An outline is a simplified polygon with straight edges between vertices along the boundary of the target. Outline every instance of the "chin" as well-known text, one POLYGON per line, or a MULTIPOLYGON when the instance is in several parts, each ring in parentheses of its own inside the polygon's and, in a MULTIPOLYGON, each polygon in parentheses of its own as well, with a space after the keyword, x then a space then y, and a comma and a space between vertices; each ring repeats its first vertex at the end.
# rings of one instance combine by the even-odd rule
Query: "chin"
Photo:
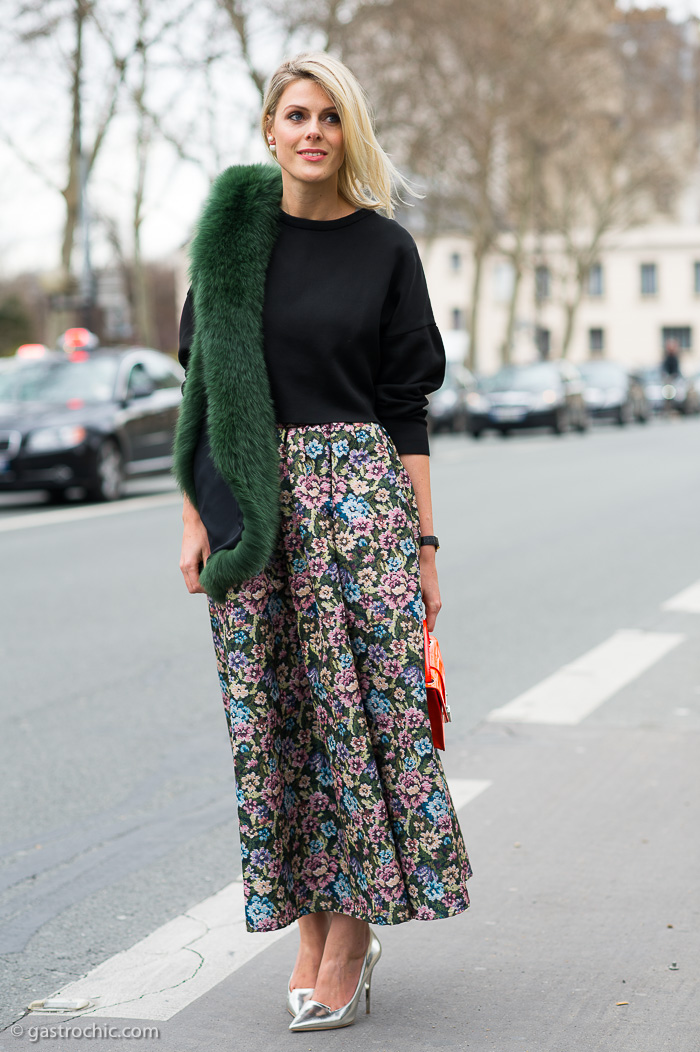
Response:
POLYGON ((299 170, 290 172, 296 178, 304 182, 324 182, 334 177, 337 173, 337 169, 328 170, 325 166, 323 168, 311 169, 304 167, 299 170))

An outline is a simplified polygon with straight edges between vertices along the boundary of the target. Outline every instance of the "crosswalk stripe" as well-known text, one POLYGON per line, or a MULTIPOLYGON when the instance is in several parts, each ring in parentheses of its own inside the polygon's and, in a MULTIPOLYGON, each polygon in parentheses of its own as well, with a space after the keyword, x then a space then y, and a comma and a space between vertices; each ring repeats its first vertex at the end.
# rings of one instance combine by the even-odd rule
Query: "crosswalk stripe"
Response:
POLYGON ((456 811, 460 810, 487 789, 492 783, 486 780, 476 780, 457 778, 448 778, 448 784, 451 798, 456 811))
POLYGON ((239 879, 162 926, 132 947, 113 956, 86 975, 61 989, 59 996, 63 999, 88 999, 97 1005, 79 1015, 132 1019, 167 1020, 281 938, 289 934, 297 925, 266 933, 251 933, 245 930, 243 883, 239 879))
POLYGON ((496 722, 515 722, 560 725, 577 725, 601 704, 681 643, 687 637, 678 633, 658 633, 635 629, 618 631, 607 640, 523 693, 504 706, 492 711, 487 719, 496 722))
POLYGON ((700 580, 698 582, 683 590, 660 605, 662 610, 693 613, 700 613, 700 580))

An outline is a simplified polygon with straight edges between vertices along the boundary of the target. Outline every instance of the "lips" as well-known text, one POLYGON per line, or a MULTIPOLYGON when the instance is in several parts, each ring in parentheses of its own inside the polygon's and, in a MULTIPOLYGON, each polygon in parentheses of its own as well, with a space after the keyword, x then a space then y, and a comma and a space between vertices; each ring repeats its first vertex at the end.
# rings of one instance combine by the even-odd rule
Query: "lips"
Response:
POLYGON ((314 159, 326 156, 326 152, 317 150, 306 150, 304 151, 298 151, 299 155, 305 157, 309 158, 314 159))

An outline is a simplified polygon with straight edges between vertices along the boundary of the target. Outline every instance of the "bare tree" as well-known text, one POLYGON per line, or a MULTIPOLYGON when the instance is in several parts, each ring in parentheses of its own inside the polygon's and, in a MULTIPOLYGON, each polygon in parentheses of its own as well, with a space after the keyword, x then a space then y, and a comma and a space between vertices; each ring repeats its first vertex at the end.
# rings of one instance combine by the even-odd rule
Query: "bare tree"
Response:
POLYGON ((48 165, 34 156, 3 127, 0 134, 19 159, 47 185, 62 195, 65 203, 65 217, 60 258, 62 269, 66 282, 70 276, 74 244, 84 188, 103 147, 108 130, 116 111, 120 88, 124 78, 125 66, 123 62, 114 63, 111 75, 100 83, 101 101, 94 107, 95 115, 87 132, 83 101, 85 73, 85 33, 97 0, 24 0, 17 4, 8 30, 14 43, 11 53, 17 63, 29 63, 32 70, 36 70, 38 46, 51 43, 39 61, 58 59, 62 72, 70 116, 66 149, 66 180, 62 183, 56 182, 48 165))
POLYGON ((565 290, 562 299, 563 318, 562 355, 568 354, 591 268, 596 263, 604 236, 615 230, 623 230, 659 212, 670 212, 686 173, 693 160, 693 138, 686 108, 688 86, 681 58, 685 40, 679 29, 658 12, 618 15, 599 54, 602 77, 597 77, 587 112, 570 141, 552 156, 547 174, 550 203, 549 226, 563 241, 566 268, 559 285, 565 290))

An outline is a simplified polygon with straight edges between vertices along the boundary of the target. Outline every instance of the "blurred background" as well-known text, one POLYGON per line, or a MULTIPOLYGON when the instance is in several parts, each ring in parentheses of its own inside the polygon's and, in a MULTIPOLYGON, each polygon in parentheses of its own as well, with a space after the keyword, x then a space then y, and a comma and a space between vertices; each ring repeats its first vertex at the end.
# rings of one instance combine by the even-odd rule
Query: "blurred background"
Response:
MULTIPOLYGON (((329 49, 353 67, 373 101, 380 140, 425 196, 398 214, 418 242, 451 365, 443 390, 430 401, 431 428, 473 434, 542 425, 558 433, 601 416, 622 425, 664 411, 691 415, 700 411, 697 317, 700 298, 700 11, 690 0, 665 7, 597 0, 436 0, 428 10, 416 0, 43 0, 9 0, 3 22, 2 115, 0 122, 0 358, 35 362, 32 372, 9 370, 0 389, 0 403, 27 403, 0 440, 0 488, 21 490, 44 481, 57 500, 71 482, 97 497, 119 496, 121 476, 167 469, 179 372, 162 360, 113 355, 112 364, 65 371, 54 396, 60 354, 142 346, 174 356, 180 308, 187 288, 187 241, 210 182, 227 164, 265 160, 257 124, 265 81, 282 57, 306 48, 329 49), (140 439, 117 433, 112 412, 93 437, 89 468, 36 462, 53 445, 48 431, 34 439, 29 476, 14 455, 25 451, 28 403, 77 400, 121 404, 135 392, 157 433, 140 439), (39 357, 52 362, 53 372, 36 371, 39 357), (517 367, 544 360, 552 366, 524 371, 517 367)), ((94 426, 91 419, 41 417, 49 427, 63 427, 63 448, 94 426)))
POLYGON ((400 217, 419 240, 439 324, 455 357, 482 373, 531 357, 610 357, 635 366, 659 364, 666 340, 676 340, 688 369, 697 365, 693 323, 700 296, 700 41, 697 5, 686 1, 665 7, 597 0, 435 0, 428 9, 416 0, 50 0, 7 0, 2 28, 2 116, 0 126, 0 355, 13 354, 23 342, 49 345, 70 326, 84 325, 105 344, 139 343, 172 353, 186 281, 186 243, 209 182, 226 165, 266 158, 256 125, 265 80, 282 57, 308 47, 330 49, 354 69, 373 101, 380 140, 426 196, 400 217))
POLYGON ((475 867, 473 909, 435 936, 430 925, 401 925, 381 937, 396 978, 372 997, 377 1047, 402 1052, 449 1048, 697 1052, 697 907, 700 696, 700 478, 700 0, 658 6, 598 0, 98 0, 4 0, 0 40, 0 499, 2 804, 0 838, 0 1030, 64 990, 64 1013, 164 1020, 163 1050, 228 1049, 286 1049, 279 1027, 292 950, 289 940, 250 948, 241 927, 240 864, 233 773, 204 597, 187 594, 179 570, 181 498, 169 473, 183 374, 176 358, 179 314, 187 290, 187 241, 211 182, 226 165, 267 159, 257 125, 265 80, 284 56, 310 48, 330 50, 347 62, 370 93, 381 143, 424 195, 397 214, 418 242, 449 363, 444 386, 430 398, 431 476, 443 609, 437 622, 453 716, 444 763, 475 867), (172 922, 186 934, 177 954, 171 928, 148 968, 131 949, 172 922), (221 924, 220 948, 192 936, 199 906, 207 924, 221 924), (265 1006, 251 1030, 250 1005, 265 1006), (414 990, 430 990, 431 1011, 414 990))

